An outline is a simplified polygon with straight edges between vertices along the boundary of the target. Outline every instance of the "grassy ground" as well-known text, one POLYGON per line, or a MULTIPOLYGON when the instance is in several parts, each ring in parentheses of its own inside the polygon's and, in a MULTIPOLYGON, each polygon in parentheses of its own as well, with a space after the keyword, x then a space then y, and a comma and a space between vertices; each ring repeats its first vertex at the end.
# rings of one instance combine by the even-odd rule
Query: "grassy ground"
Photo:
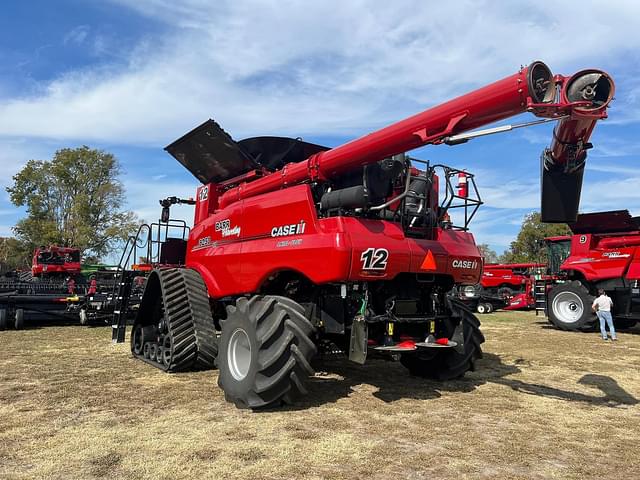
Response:
POLYGON ((0 478, 21 479, 117 478, 318 479, 331 478, 490 479, 623 479, 640 478, 640 374, 640 329, 621 334, 618 344, 601 342, 598 334, 559 332, 531 313, 516 312, 481 316, 486 341, 484 359, 462 380, 444 384, 410 378, 400 364, 376 360, 362 367, 335 360, 327 361, 312 382, 309 400, 287 410, 254 413, 238 410, 225 402, 217 384, 216 371, 168 375, 130 357, 127 345, 112 345, 108 328, 54 327, 0 333, 0 478))

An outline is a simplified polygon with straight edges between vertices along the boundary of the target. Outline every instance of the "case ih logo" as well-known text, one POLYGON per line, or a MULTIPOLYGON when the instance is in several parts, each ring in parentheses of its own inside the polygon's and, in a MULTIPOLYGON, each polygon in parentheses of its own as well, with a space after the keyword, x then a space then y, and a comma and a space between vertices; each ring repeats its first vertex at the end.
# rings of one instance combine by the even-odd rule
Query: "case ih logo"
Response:
POLYGON ((306 224, 303 220, 299 222, 300 223, 273 227, 271 231, 271 237, 279 237, 293 235, 304 234, 306 224))
POLYGON ((453 260, 452 264, 453 268, 468 269, 476 269, 478 265, 478 261, 463 260, 455 259, 457 260, 453 260))

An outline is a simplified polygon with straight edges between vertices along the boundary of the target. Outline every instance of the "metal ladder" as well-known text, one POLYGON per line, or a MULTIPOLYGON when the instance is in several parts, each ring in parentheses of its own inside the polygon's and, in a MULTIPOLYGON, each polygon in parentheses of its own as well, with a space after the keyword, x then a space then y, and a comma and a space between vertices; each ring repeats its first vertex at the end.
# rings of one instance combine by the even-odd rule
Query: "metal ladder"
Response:
POLYGON ((139 249, 143 251, 148 260, 151 255, 151 227, 147 224, 141 224, 135 236, 130 236, 128 239, 118 264, 119 279, 114 286, 112 293, 114 308, 112 316, 112 343, 123 343, 125 340, 127 313, 132 289, 133 280, 137 273, 128 267, 131 263, 136 261, 139 249))
POLYGON ((114 298, 114 308, 112 320, 112 342, 117 343, 123 343, 125 339, 126 325, 126 316, 132 289, 133 280, 135 276, 136 272, 129 270, 123 270, 117 285, 117 292, 114 298))
POLYGON ((534 279, 534 289, 535 311, 537 317, 540 314, 547 317, 547 281, 543 279, 534 279))

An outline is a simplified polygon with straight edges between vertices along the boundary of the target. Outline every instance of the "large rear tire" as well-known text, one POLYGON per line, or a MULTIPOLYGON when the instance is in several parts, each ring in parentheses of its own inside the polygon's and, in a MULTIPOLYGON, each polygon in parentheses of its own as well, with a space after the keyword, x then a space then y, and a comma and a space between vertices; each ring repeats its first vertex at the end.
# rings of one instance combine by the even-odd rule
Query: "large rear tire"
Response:
POLYGON ((402 354, 400 361, 413 375, 444 381, 462 377, 468 370, 475 371, 475 361, 482 357, 481 345, 485 339, 480 330, 480 322, 471 311, 463 303, 453 299, 449 299, 449 306, 451 315, 445 322, 444 333, 451 340, 457 326, 462 325, 463 344, 461 349, 449 348, 427 353, 415 352, 402 354))
POLYGON ((596 317, 592 312, 591 307, 594 297, 590 295, 588 289, 579 281, 574 280, 554 286, 549 292, 548 297, 548 313, 549 319, 553 325, 562 330, 570 331, 581 330, 589 330, 593 328, 596 322, 596 317))
POLYGON ((238 299, 235 306, 229 306, 227 319, 221 322, 222 326, 217 363, 219 374, 218 384, 225 394, 225 398, 240 408, 249 408, 253 409, 278 406, 282 403, 290 403, 298 397, 307 393, 304 383, 315 372, 309 363, 317 350, 312 338, 314 334, 314 328, 304 315, 304 308, 293 300, 278 296, 254 296, 249 299, 243 298, 238 299))
POLYGON ((637 322, 637 320, 625 318, 618 318, 614 317, 613 319, 614 323, 614 327, 617 329, 629 329, 635 326, 637 322))

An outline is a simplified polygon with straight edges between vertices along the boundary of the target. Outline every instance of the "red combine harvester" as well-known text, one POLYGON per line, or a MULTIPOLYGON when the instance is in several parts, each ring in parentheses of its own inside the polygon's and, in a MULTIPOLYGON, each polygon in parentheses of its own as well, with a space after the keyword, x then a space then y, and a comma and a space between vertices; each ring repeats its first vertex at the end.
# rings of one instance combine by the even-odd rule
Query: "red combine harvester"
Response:
POLYGON ((640 217, 632 217, 627 210, 580 214, 577 221, 569 224, 573 236, 546 238, 549 258, 549 273, 558 277, 561 282, 551 287, 547 293, 547 309, 549 321, 562 330, 579 330, 592 329, 598 320, 590 308, 599 288, 603 288, 614 302, 613 314, 616 327, 625 328, 633 326, 640 318, 640 217))
POLYGON ((47 247, 42 246, 35 249, 33 255, 31 272, 34 278, 74 277, 80 275, 81 271, 80 252, 78 248, 53 246, 47 247))
MULTIPOLYGON (((235 141, 211 119, 165 148, 203 184, 197 190, 194 226, 188 234, 182 268, 155 269, 149 275, 131 335, 132 355, 168 372, 217 366, 224 396, 239 407, 257 408, 278 405, 306 392, 305 381, 314 372, 310 363, 318 348, 328 343, 344 347, 350 360, 363 364, 370 351, 395 356, 412 374, 439 379, 455 379, 474 367, 484 340, 478 319, 462 303, 446 295, 454 286, 475 285, 480 279, 483 261, 467 225, 480 204, 472 174, 408 157, 405 152, 430 144, 459 144, 475 137, 526 125, 504 126, 477 132, 463 133, 526 111, 544 119, 526 124, 557 121, 551 146, 542 153, 542 220, 563 223, 576 218, 588 140, 597 121, 604 118, 615 88, 609 75, 597 70, 586 70, 569 77, 553 75, 546 65, 538 61, 506 78, 333 149, 291 138, 261 137, 235 141), (455 208, 464 213, 464 221, 455 226, 448 215, 455 208)), ((126 305, 127 282, 123 282, 118 296, 123 299, 114 316, 113 341, 124 342, 126 325, 119 313, 126 305)))

